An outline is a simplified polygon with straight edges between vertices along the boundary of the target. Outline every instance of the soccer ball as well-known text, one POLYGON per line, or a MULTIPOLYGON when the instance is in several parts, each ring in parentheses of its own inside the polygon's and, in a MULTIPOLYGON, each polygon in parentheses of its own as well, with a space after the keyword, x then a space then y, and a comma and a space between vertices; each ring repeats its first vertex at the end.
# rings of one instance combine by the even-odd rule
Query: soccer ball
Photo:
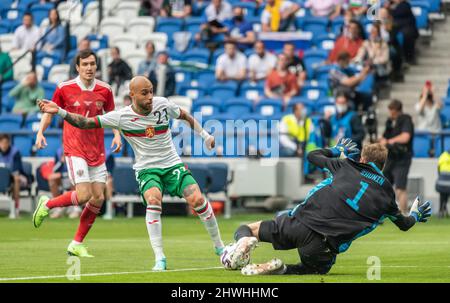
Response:
POLYGON ((241 258, 236 258, 236 251, 237 243, 226 245, 223 252, 221 256, 221 262, 225 269, 232 270, 237 270, 242 268, 249 264, 250 260, 250 256, 248 253, 241 258))

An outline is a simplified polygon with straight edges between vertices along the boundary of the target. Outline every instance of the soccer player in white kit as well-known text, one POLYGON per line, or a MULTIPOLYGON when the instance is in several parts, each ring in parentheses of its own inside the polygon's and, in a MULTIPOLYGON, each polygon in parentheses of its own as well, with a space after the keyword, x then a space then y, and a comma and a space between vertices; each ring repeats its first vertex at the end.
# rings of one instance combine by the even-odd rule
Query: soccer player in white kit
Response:
POLYGON ((42 112, 59 115, 72 125, 81 129, 104 128, 111 128, 119 130, 132 147, 136 157, 136 162, 133 167, 135 171, 141 194, 147 206, 146 217, 146 223, 151 245, 155 254, 155 265, 152 270, 166 270, 167 262, 163 250, 161 226, 161 203, 164 190, 168 191, 170 195, 184 197, 189 205, 194 209, 205 226, 214 244, 216 254, 221 255, 224 247, 216 219, 210 203, 205 199, 187 167, 183 164, 174 147, 169 126, 170 119, 179 119, 187 121, 191 127, 201 135, 209 149, 214 148, 215 142, 214 137, 202 129, 201 125, 188 113, 166 98, 153 96, 153 85, 146 77, 138 76, 132 79, 130 83, 130 94, 133 104, 122 109, 93 117, 86 117, 66 111, 53 102, 46 100, 39 100, 38 104, 42 112))

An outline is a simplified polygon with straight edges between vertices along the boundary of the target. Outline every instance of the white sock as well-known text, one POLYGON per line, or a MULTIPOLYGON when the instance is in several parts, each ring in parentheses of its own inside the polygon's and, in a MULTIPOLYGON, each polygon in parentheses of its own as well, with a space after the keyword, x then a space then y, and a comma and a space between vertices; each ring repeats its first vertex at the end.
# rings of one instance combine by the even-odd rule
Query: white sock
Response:
POLYGON ((83 242, 77 242, 79 241, 72 240, 72 242, 71 243, 75 245, 81 244, 83 242))
POLYGON ((195 211, 203 223, 213 242, 215 247, 223 247, 224 245, 221 239, 220 233, 216 218, 214 214, 213 210, 209 202, 205 198, 205 201, 200 207, 194 208, 195 211))
POLYGON ((166 258, 163 251, 162 234, 161 215, 161 206, 151 205, 147 207, 146 216, 146 223, 147 229, 149 236, 150 243, 153 249, 155 256, 156 261, 166 258))

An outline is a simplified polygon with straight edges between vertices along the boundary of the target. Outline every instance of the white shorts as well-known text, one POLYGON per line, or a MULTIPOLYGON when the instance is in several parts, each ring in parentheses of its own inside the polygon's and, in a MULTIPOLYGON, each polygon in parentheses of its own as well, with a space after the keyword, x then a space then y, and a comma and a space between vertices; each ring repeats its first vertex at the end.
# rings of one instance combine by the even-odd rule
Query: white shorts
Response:
POLYGON ((105 163, 99 166, 88 166, 87 162, 83 158, 72 156, 65 156, 70 181, 74 185, 87 182, 90 183, 97 182, 102 183, 106 183, 107 177, 107 171, 105 163))

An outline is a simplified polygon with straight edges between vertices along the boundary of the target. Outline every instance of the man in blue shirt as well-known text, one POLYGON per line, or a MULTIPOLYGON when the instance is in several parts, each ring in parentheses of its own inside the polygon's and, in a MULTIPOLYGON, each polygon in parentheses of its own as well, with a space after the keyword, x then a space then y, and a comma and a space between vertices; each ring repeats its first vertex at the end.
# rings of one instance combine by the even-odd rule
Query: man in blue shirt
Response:
POLYGON ((253 47, 253 46, 256 41, 256 36, 253 30, 252 24, 244 20, 244 13, 242 8, 237 6, 233 10, 233 17, 231 20, 225 21, 225 25, 228 30, 226 34, 225 41, 235 43, 240 51, 244 51, 253 47))

